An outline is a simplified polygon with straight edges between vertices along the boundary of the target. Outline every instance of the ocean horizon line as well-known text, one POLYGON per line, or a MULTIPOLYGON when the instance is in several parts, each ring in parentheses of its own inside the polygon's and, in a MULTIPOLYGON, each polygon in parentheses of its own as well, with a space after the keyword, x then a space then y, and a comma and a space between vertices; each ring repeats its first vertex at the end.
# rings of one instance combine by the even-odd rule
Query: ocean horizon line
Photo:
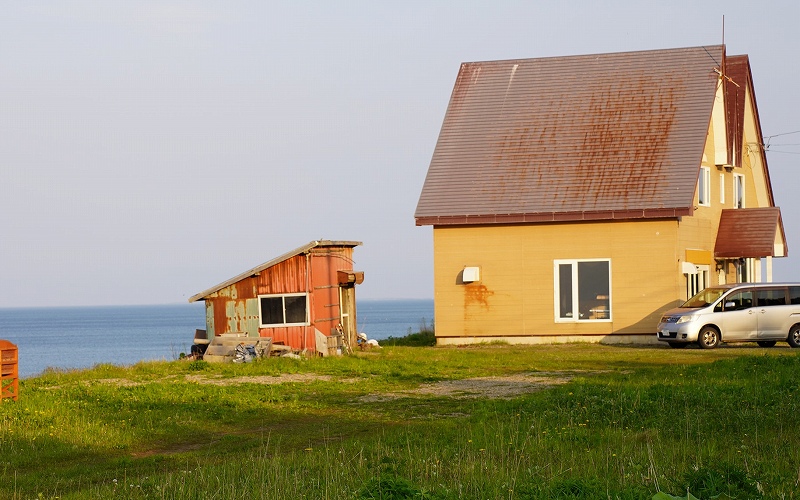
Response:
MULTIPOLYGON (((92 304, 70 305, 34 305, 12 306, 0 306, 0 310, 40 309, 69 309, 92 308, 136 307, 157 307, 182 306, 197 307, 202 301, 200 300, 193 303, 185 302, 152 303, 130 304, 92 304)), ((403 297, 399 298, 358 298, 356 302, 390 302, 413 301, 433 301, 433 298, 414 298, 403 297)))

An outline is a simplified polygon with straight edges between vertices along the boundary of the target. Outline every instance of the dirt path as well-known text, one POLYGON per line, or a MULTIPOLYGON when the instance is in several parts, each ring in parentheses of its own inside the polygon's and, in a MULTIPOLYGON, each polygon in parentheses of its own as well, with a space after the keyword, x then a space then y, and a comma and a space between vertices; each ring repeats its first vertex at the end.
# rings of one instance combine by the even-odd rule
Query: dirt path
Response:
MULTIPOLYGON (((424 384, 414 389, 363 396, 360 401, 367 402, 387 401, 404 397, 425 396, 451 397, 461 399, 474 398, 497 399, 508 399, 550 388, 567 383, 577 375, 573 372, 535 372, 502 376, 477 377, 455 380, 448 380, 424 384)), ((192 383, 222 386, 230 386, 244 384, 274 385, 288 383, 302 383, 337 380, 338 382, 355 384, 362 380, 357 378, 335 379, 328 375, 306 374, 291 374, 231 377, 212 377, 198 374, 185 376, 184 380, 192 383)), ((134 386, 143 384, 123 379, 100 379, 93 382, 125 386, 134 386)))
POLYGON ((404 397, 420 395, 447 397, 462 399, 474 398, 491 399, 510 399, 522 395, 543 390, 567 383, 573 378, 575 374, 561 373, 532 373, 530 374, 518 374, 507 376, 493 376, 441 381, 422 385, 415 389, 397 392, 364 396, 362 400, 368 402, 384 401, 404 397))

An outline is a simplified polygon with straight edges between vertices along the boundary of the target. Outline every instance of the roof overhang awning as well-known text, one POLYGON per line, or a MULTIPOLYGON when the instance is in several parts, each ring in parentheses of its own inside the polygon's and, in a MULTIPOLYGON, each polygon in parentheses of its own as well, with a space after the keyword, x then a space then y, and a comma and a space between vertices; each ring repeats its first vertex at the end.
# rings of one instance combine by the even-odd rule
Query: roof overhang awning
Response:
POLYGON ((692 207, 677 207, 673 208, 644 208, 640 209, 557 212, 524 213, 455 215, 415 216, 417 226, 431 225, 435 226, 458 225, 505 224, 531 223, 568 222, 592 222, 616 220, 654 219, 673 218, 693 215, 692 207))
POLYGON ((780 210, 777 206, 764 208, 738 209, 723 210, 721 214, 714 252, 715 259, 742 258, 779 257, 785 257, 788 253, 780 210))

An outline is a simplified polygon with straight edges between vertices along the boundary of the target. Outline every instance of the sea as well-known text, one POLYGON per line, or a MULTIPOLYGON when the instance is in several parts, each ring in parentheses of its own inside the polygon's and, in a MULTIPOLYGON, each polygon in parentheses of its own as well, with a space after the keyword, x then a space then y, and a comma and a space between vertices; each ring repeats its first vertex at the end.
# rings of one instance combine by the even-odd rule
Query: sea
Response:
MULTIPOLYGON (((182 353, 189 353, 196 329, 205 329, 205 309, 203 302, 190 304, 135 306, 56 307, 50 308, 0 308, 0 339, 8 340, 17 346, 19 355, 18 368, 20 378, 34 377, 48 369, 66 370, 88 368, 100 364, 131 365, 141 361, 178 359, 182 353)), ((433 299, 397 300, 369 300, 359 299, 357 305, 358 330, 379 341, 391 337, 401 337, 418 331, 424 326, 431 326, 433 319, 433 299)))

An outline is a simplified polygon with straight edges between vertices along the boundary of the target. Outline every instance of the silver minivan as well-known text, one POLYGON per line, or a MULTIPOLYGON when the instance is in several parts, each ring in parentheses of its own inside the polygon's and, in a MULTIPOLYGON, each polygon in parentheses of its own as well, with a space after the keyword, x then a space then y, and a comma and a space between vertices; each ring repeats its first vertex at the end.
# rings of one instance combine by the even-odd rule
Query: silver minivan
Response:
POLYGON ((680 306, 664 313, 657 328, 657 338, 675 348, 681 348, 695 341, 701 348, 712 349, 722 342, 756 342, 763 347, 772 347, 779 341, 786 341, 792 347, 800 347, 800 283, 740 283, 715 286, 704 289, 680 306))

